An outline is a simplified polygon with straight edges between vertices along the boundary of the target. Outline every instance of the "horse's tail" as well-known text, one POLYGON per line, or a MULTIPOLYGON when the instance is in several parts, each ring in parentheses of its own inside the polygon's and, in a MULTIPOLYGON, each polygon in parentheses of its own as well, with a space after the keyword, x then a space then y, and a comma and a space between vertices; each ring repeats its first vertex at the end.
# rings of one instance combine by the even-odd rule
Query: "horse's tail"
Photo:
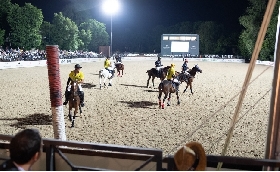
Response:
POLYGON ((102 78, 102 70, 103 69, 99 70, 99 78, 102 78))
POLYGON ((162 81, 159 85, 159 87, 158 87, 161 92, 163 89, 163 83, 162 81))

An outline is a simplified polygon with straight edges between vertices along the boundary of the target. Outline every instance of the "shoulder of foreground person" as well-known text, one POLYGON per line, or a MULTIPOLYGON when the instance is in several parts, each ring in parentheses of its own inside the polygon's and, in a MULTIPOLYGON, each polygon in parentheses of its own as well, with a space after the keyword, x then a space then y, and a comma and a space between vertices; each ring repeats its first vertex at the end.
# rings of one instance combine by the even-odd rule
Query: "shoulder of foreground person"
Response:
POLYGON ((18 169, 11 160, 8 160, 4 162, 0 165, 0 171, 20 171, 18 169))

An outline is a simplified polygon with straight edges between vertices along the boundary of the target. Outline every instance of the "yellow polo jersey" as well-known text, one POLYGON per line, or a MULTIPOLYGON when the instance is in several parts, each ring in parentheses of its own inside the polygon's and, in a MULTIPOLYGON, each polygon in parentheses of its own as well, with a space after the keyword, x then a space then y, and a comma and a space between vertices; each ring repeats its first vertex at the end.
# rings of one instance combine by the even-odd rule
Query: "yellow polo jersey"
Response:
POLYGON ((174 67, 172 67, 168 70, 167 79, 172 79, 172 76, 175 75, 175 71, 174 67))
POLYGON ((74 70, 73 72, 72 70, 69 75, 70 78, 74 81, 80 81, 84 79, 84 75, 83 72, 79 71, 79 73, 75 74, 74 70))
POLYGON ((104 63, 104 67, 106 68, 110 67, 110 60, 106 59, 104 63))

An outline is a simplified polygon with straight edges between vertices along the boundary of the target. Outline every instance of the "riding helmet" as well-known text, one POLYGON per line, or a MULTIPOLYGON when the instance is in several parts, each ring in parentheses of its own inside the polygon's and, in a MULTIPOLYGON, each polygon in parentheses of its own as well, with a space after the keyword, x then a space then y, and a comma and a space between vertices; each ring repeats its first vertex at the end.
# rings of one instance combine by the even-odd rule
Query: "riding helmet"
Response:
POLYGON ((189 62, 187 61, 189 60, 185 59, 186 62, 189 62))
POLYGON ((76 70, 78 68, 83 68, 78 64, 76 64, 75 66, 76 70))
POLYGON ((171 67, 175 67, 175 64, 173 63, 172 62, 171 67))

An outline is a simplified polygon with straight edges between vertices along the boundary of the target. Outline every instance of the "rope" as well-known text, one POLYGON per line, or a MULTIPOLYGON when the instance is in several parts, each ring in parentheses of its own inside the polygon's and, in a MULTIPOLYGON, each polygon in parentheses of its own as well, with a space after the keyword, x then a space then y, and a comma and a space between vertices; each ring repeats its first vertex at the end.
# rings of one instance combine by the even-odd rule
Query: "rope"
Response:
MULTIPOLYGON (((208 118, 205 118, 204 122, 203 120, 202 122, 196 129, 195 128, 191 134, 190 133, 189 131, 187 134, 187 138, 191 137, 192 137, 195 132, 197 132, 197 130, 201 129, 203 125, 209 121, 209 119, 210 119, 219 112, 237 97, 242 91, 242 89, 240 92, 235 95, 227 102, 223 105, 214 113, 208 118)), ((270 66, 269 66, 266 68, 250 82, 249 85, 256 81, 262 74, 270 68, 272 67, 270 66)), ((168 152, 168 156, 169 155, 176 149, 181 145, 185 143, 187 139, 185 140, 183 140, 172 149, 168 152)))
MULTIPOLYGON (((260 99, 261 101, 263 97, 264 98, 271 90, 270 88, 266 93, 257 100, 255 104, 251 106, 251 108, 246 111, 236 122, 237 124, 247 113, 248 115, 248 112, 260 102, 260 99)), ((208 152, 212 149, 215 144, 219 143, 219 142, 223 136, 222 136, 218 138, 216 142, 213 143, 211 147, 207 150, 208 152)), ((225 134, 229 131, 228 129, 228 131, 223 134, 225 134)))
MULTIPOLYGON (((243 88, 241 93, 239 97, 239 101, 238 101, 234 115, 231 122, 230 128, 225 141, 225 145, 223 150, 222 151, 221 156, 223 156, 225 155, 227 151, 227 147, 229 146, 230 140, 232 136, 236 121, 238 118, 239 112, 248 87, 248 84, 251 78, 253 70, 254 70, 255 64, 260 52, 267 29, 276 3, 276 0, 269 0, 265 14, 263 20, 257 40, 255 46, 252 56, 251 60, 247 73, 244 83, 242 88, 243 88)), ((217 170, 220 170, 222 166, 222 164, 223 163, 219 162, 217 168, 217 170)))

